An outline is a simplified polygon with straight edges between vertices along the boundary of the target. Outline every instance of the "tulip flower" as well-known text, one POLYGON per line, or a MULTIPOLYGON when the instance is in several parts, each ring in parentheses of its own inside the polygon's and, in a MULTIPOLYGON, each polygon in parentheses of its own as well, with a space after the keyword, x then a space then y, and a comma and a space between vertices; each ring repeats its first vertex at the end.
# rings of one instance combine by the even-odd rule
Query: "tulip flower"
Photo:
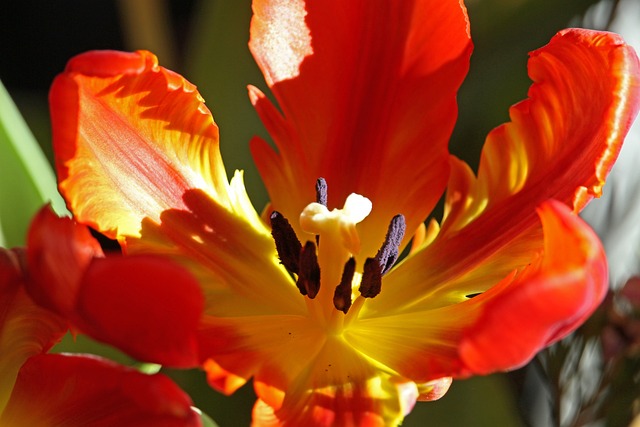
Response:
POLYGON ((638 56, 615 34, 575 29, 561 31, 544 47, 532 53, 527 69, 533 82, 526 100, 510 108, 511 121, 488 134, 476 176, 468 165, 448 153, 447 146, 457 115, 456 93, 467 72, 472 46, 465 7, 459 0, 355 1, 254 0, 250 48, 277 103, 277 107, 255 86, 248 93, 276 147, 256 138, 250 147, 272 202, 260 216, 252 206, 239 171, 228 181, 219 149, 218 128, 194 85, 160 65, 151 52, 92 51, 73 58, 53 83, 50 96, 54 148, 60 190, 76 220, 118 240, 127 256, 162 254, 189 270, 197 280, 206 300, 197 335, 199 357, 212 387, 230 394, 252 378, 258 398, 253 413, 254 425, 398 425, 418 400, 434 400, 445 393, 452 379, 519 368, 542 349, 575 330, 601 302, 607 290, 607 264, 600 241, 576 214, 594 197, 598 197, 639 104, 638 56), (444 192, 444 218, 423 224, 444 192))

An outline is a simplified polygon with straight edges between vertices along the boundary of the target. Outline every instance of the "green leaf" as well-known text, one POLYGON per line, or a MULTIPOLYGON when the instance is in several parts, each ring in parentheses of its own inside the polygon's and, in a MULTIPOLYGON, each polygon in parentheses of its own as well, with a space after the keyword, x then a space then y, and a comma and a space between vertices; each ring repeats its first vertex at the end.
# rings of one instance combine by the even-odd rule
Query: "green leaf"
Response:
POLYGON ((202 421, 202 427, 218 427, 218 425, 206 414, 197 408, 196 407, 192 407, 193 410, 197 412, 200 416, 202 421))
POLYGON ((140 364, 136 364, 136 367, 140 372, 151 375, 160 372, 162 365, 153 363, 138 363, 140 364))
POLYGON ((0 81, 0 246, 10 247, 24 244, 26 232, 31 218, 43 204, 50 202, 57 213, 62 214, 66 212, 64 201, 57 191, 56 180, 52 169, 41 149, 5 88, 0 81))

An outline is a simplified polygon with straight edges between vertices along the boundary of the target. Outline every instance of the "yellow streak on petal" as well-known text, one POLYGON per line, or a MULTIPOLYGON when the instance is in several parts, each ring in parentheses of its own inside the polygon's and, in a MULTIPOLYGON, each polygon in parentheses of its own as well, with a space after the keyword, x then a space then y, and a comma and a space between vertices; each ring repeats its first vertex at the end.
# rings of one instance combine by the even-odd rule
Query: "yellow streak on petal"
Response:
POLYGON ((316 425, 321 426, 344 425, 397 426, 412 408, 419 396, 418 386, 411 381, 374 366, 366 355, 354 350, 348 342, 340 336, 328 337, 314 358, 308 359, 306 368, 278 388, 273 387, 274 382, 263 381, 259 374, 256 381, 256 391, 259 397, 266 406, 261 403, 260 412, 253 412, 262 420, 269 420, 291 425, 316 425))

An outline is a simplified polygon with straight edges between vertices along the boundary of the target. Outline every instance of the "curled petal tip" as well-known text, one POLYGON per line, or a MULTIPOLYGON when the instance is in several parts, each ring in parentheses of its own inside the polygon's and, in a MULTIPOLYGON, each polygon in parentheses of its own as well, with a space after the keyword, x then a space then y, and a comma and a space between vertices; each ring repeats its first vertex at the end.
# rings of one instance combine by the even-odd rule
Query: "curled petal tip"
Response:
POLYGON ((531 270, 521 274, 499 292, 494 293, 483 302, 482 313, 474 325, 467 330, 459 348, 460 355, 467 367, 468 373, 482 374, 516 368, 525 364, 539 351, 564 337, 581 325, 602 301, 608 288, 607 265, 603 248, 594 232, 562 203, 551 201, 540 206, 539 213, 545 234, 544 253, 538 266, 530 266, 531 270))

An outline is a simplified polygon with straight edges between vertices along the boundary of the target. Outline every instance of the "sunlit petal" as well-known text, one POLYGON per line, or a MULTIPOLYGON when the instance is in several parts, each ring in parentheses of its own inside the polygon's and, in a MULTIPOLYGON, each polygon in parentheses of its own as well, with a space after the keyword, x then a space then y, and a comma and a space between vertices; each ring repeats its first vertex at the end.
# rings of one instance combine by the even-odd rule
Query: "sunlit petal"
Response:
POLYGON ((70 61, 65 71, 55 79, 50 94, 53 138, 60 189, 78 221, 94 226, 111 237, 138 236, 142 219, 146 217, 157 220, 164 209, 183 206, 182 195, 188 188, 202 188, 223 204, 227 204, 228 183, 218 149, 218 129, 195 87, 180 76, 158 65, 156 57, 148 52, 129 53, 108 51, 96 51, 79 55, 70 61))
POLYGON ((223 318, 210 317, 206 319, 201 334, 200 348, 203 354, 208 354, 215 363, 206 362, 205 367, 208 371, 208 378, 211 384, 218 389, 227 393, 232 391, 253 375, 258 375, 263 383, 268 384, 278 390, 281 395, 299 374, 304 371, 322 348, 325 342, 324 332, 308 318, 301 315, 272 315, 270 316, 250 316, 223 318))
POLYGON ((420 394, 418 398, 419 401, 432 401, 437 400, 444 396, 447 392, 452 383, 453 379, 450 377, 445 377, 438 379, 434 380, 418 385, 418 389, 420 394))
POLYGON ((419 395, 418 387, 413 382, 401 379, 380 371, 358 352, 354 352, 346 342, 330 338, 308 364, 306 369, 300 372, 280 395, 274 395, 272 390, 268 390, 265 384, 272 385, 272 381, 264 381, 270 373, 258 374, 256 378, 256 392, 260 399, 254 408, 254 424, 259 426, 266 425, 354 426, 380 426, 397 425, 413 407, 419 395))
POLYGON ((344 334, 353 346, 402 375, 419 382, 450 375, 461 376, 486 373, 514 368, 526 363, 541 349, 563 337, 582 323, 602 301, 607 289, 606 261, 600 242, 587 225, 559 202, 550 202, 542 205, 539 212, 544 232, 544 245, 541 258, 519 272, 507 276, 487 291, 458 303, 439 307, 429 301, 415 305, 396 314, 375 312, 364 315, 344 334))
POLYGON ((529 91, 529 98, 510 109, 511 122, 496 128, 489 135, 483 149, 476 187, 467 194, 453 183, 448 189, 447 216, 442 228, 458 230, 482 212, 490 211, 497 223, 501 210, 510 222, 524 226, 524 215, 534 217, 531 208, 550 197, 565 202, 577 212, 592 198, 600 196, 604 181, 618 154, 625 136, 640 106, 640 65, 634 51, 616 34, 576 29, 559 32, 547 46, 533 52, 528 64, 529 74, 534 82, 529 91), (523 212, 514 219, 513 210, 523 212), (507 203, 515 209, 509 210, 502 207, 507 203))
POLYGON ((397 3, 374 1, 254 1, 250 47, 282 111, 281 115, 256 88, 250 89, 251 99, 276 143, 278 155, 263 141, 253 141, 252 149, 255 160, 267 187, 274 208, 288 217, 295 217, 309 203, 314 201, 314 181, 321 176, 329 183, 329 208, 339 207, 350 193, 355 192, 373 200, 374 212, 362 225, 364 251, 371 255, 382 242, 387 224, 394 215, 401 213, 407 218, 408 227, 413 230, 426 217, 441 195, 448 175, 447 143, 457 115, 456 92, 467 71, 471 46, 466 11, 461 2, 453 1, 413 0, 397 3), (410 182, 411 186, 397 192, 397 187, 410 182))
MULTIPOLYGON (((607 181, 607 185, 602 198, 587 206, 581 215, 594 229, 602 240, 607 254, 610 270, 610 287, 620 289, 629 278, 640 274, 640 199, 638 191, 640 184, 640 120, 636 119, 628 134, 624 145, 607 181)), ((631 46, 640 47, 640 28, 637 17, 640 16, 640 2, 633 0, 621 0, 615 3, 615 12, 612 22, 603 23, 612 31, 621 34, 631 46)), ((596 12, 605 9, 608 3, 600 1, 592 8, 593 18, 605 19, 609 14, 596 12)))

